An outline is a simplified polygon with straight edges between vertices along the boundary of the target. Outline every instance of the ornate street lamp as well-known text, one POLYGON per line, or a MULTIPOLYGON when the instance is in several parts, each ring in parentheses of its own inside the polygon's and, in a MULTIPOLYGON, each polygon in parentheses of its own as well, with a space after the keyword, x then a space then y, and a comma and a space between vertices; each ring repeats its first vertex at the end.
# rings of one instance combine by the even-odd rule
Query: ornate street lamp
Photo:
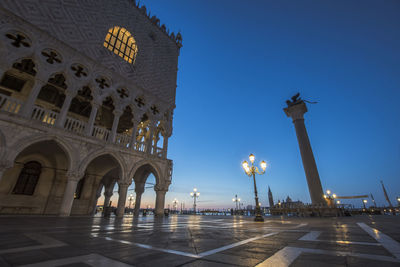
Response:
POLYGON ((324 195, 325 200, 327 201, 328 207, 334 207, 335 204, 336 194, 332 193, 331 190, 328 189, 326 192, 326 195, 324 195))
POLYGON ((173 201, 173 206, 176 213, 178 203, 178 199, 177 201, 176 197, 173 201))
POLYGON ((363 206, 366 211, 366 207, 367 199, 365 199, 361 202, 363 202, 363 206))
POLYGON ((231 200, 234 202, 236 202, 236 211, 238 211, 238 204, 240 207, 240 198, 237 197, 237 195, 234 196, 236 197, 231 200))
POLYGON ((197 192, 197 188, 195 188, 194 187, 193 192, 190 193, 191 196, 194 200, 193 208, 194 212, 195 216, 196 214, 196 200, 199 196, 200 194, 201 193, 197 192))
POLYGON ((265 161, 261 161, 260 165, 262 170, 261 173, 255 165, 254 167, 255 156, 252 154, 250 154, 249 159, 251 163, 250 167, 247 161, 243 161, 242 166, 245 172, 249 177, 253 177, 254 184, 255 202, 256 206, 255 213, 255 221, 263 222, 264 220, 261 214, 261 211, 258 199, 258 198, 255 175, 256 173, 260 175, 264 174, 266 169, 267 165, 265 161))
POLYGON ((133 194, 130 194, 128 201, 129 199, 129 209, 131 209, 131 205, 133 201, 133 194))

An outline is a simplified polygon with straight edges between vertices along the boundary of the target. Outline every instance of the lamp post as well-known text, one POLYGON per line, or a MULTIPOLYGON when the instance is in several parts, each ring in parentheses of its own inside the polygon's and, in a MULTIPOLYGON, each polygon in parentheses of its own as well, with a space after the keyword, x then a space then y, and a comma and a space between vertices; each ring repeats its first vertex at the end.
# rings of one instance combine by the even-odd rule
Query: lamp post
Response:
POLYGON ((335 204, 336 194, 332 193, 331 190, 328 189, 326 192, 326 195, 324 195, 325 200, 327 201, 328 207, 334 207, 335 204))
POLYGON ((363 206, 366 211, 366 206, 367 200, 365 199, 361 202, 363 202, 363 206))
POLYGON ((129 199, 128 197, 129 203, 129 211, 131 209, 131 205, 133 200, 133 194, 130 194, 129 199))
POLYGON ((238 210, 238 204, 240 207, 240 198, 237 197, 237 195, 234 196, 236 197, 231 200, 234 202, 236 202, 236 213, 238 210))
POLYGON ((174 210, 176 213, 178 202, 178 200, 176 198, 173 200, 173 204, 174 210))
POLYGON ((398 207, 400 207, 400 195, 398 198, 397 196, 398 207))
POLYGON ((196 200, 199 196, 200 194, 201 193, 197 192, 197 188, 195 188, 194 187, 193 192, 190 193, 191 196, 194 200, 193 208, 194 212, 195 216, 196 214, 196 200))
POLYGON ((256 207, 255 212, 255 221, 263 222, 264 220, 261 214, 260 206, 259 204, 256 183, 255 175, 256 173, 260 175, 264 174, 266 169, 267 165, 265 161, 261 161, 260 165, 262 170, 261 173, 256 166, 254 166, 255 157, 252 153, 249 156, 250 163, 251 161, 251 165, 250 167, 247 161, 243 161, 242 166, 245 172, 249 177, 253 177, 254 186, 255 200, 256 207))

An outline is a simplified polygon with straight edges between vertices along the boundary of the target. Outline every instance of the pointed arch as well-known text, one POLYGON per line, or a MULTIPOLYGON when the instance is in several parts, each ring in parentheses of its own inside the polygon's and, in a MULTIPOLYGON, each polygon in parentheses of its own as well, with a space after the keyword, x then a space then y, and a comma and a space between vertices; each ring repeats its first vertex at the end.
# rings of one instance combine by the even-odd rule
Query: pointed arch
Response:
MULTIPOLYGON (((134 165, 130 171, 128 177, 129 181, 126 182, 130 182, 131 179, 135 179, 135 176, 141 169, 146 168, 149 173, 153 173, 153 176, 154 174, 156 180, 156 184, 163 184, 164 182, 161 169, 153 162, 149 160, 145 159, 134 164, 134 165)), ((140 181, 134 181, 137 182, 142 182, 140 181)))
POLYGON ((68 160, 68 170, 72 171, 76 169, 75 163, 78 157, 68 143, 68 142, 59 137, 55 135, 49 136, 37 135, 32 136, 28 136, 21 139, 23 140, 17 140, 10 148, 10 153, 8 157, 11 161, 15 161, 17 157, 23 150, 32 145, 40 142, 49 141, 53 141, 62 149, 66 156, 68 160))
POLYGON ((122 180, 125 177, 127 168, 124 159, 116 153, 112 151, 108 151, 103 149, 99 149, 99 150, 93 152, 88 155, 81 163, 78 168, 78 172, 80 173, 84 173, 86 169, 92 161, 101 156, 111 156, 118 164, 120 168, 121 172, 121 176, 122 180))

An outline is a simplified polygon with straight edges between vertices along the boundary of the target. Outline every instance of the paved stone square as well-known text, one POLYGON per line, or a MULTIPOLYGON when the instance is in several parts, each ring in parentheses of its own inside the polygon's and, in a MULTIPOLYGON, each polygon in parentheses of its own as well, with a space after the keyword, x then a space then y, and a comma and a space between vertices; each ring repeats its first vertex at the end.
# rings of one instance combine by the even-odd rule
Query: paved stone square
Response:
POLYGON ((109 218, 70 217, 66 218, 57 217, 9 216, 0 217, 0 266, 180 266, 364 266, 400 266, 400 216, 370 216, 327 218, 302 218, 266 217, 265 223, 255 223, 249 217, 199 216, 189 216, 171 215, 171 217, 158 219, 151 216, 138 218, 127 217, 123 219, 109 218))

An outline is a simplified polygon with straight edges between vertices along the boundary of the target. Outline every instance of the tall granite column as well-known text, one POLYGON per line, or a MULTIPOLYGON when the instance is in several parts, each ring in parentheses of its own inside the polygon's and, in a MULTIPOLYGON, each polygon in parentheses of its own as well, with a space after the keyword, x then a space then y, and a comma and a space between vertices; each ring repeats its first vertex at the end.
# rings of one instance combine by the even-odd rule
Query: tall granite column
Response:
POLYGON ((312 204, 321 204, 325 205, 326 201, 324 200, 322 187, 316 164, 310 143, 307 132, 305 127, 303 114, 307 112, 307 108, 305 103, 300 99, 299 100, 293 99, 293 102, 288 101, 288 107, 283 109, 287 116, 292 118, 295 128, 301 154, 303 165, 305 172, 312 204))

